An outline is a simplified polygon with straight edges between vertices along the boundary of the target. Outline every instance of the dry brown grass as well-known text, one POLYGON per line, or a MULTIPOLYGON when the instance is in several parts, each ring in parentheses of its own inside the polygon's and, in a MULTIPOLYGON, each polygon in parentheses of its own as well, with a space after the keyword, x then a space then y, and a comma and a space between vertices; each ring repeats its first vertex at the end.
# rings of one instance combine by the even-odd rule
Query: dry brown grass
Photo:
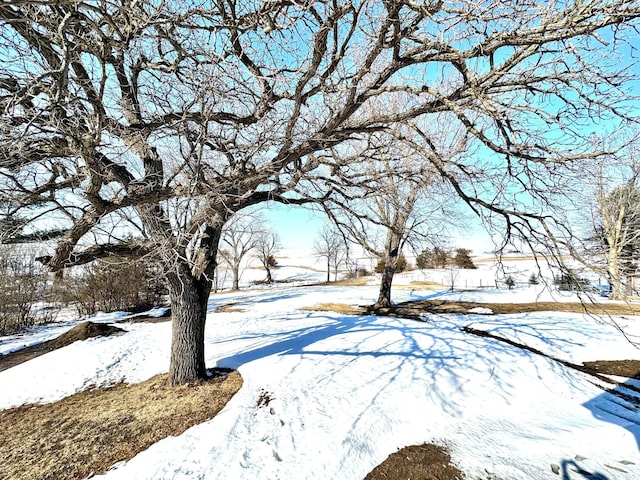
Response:
POLYGON ((87 390, 48 405, 27 405, 0 412, 0 478, 16 480, 54 480, 78 479, 105 472, 110 466, 120 461, 129 459, 163 438, 180 434, 190 427, 214 417, 242 385, 242 379, 237 371, 204 382, 176 387, 167 386, 167 375, 161 375, 136 385, 119 384, 110 388, 87 390))
POLYGON ((444 448, 433 444, 424 444, 405 447, 390 455, 383 463, 379 465, 366 476, 364 480, 461 480, 465 478, 464 474, 452 464, 450 456, 444 448))
POLYGON ((509 303, 488 303, 438 300, 421 300, 423 301, 404 302, 387 309, 381 309, 375 312, 365 306, 336 303, 323 303, 313 306, 303 307, 302 310, 313 311, 329 311, 349 315, 364 315, 375 314, 411 318, 418 318, 424 313, 445 313, 466 314, 475 308, 486 308, 491 310, 492 314, 515 314, 540 311, 550 311, 599 315, 640 315, 640 305, 620 303, 601 303, 557 302, 509 303))
POLYGON ((640 378, 640 361, 636 360, 600 360, 598 361, 591 361, 583 362, 584 367, 594 372, 608 375, 612 375, 630 378, 640 378))
POLYGON ((362 286, 366 285, 371 281, 371 277, 366 277, 350 278, 344 279, 326 284, 332 286, 336 285, 341 286, 362 286))
POLYGON ((303 307, 302 306, 301 310, 309 311, 332 312, 349 315, 358 315, 364 313, 364 308, 360 306, 346 304, 336 303, 322 303, 313 306, 303 307))
POLYGON ((394 284, 393 289, 396 290, 413 290, 417 289, 424 290, 440 290, 446 288, 443 284, 435 282, 427 281, 412 281, 405 284, 402 283, 394 284))
POLYGON ((418 287, 424 287, 430 289, 438 289, 443 287, 444 286, 440 283, 428 281, 411 281, 409 286, 418 287))
POLYGON ((432 300, 399 303, 393 310, 397 313, 404 311, 414 314, 422 312, 441 313, 467 313, 474 308, 488 308, 495 314, 525 313, 529 312, 548 311, 591 314, 596 315, 640 315, 640 306, 636 304, 618 303, 543 302, 521 303, 489 303, 454 301, 432 300))

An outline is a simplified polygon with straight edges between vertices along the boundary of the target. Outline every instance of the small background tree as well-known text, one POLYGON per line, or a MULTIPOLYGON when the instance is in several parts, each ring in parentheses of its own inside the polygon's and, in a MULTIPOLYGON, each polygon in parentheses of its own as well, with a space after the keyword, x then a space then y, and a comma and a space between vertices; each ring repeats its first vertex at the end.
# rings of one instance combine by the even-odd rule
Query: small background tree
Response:
MULTIPOLYGON (((620 132, 627 145, 623 148, 610 147, 610 152, 602 155, 594 164, 586 166, 576 172, 576 201, 581 207, 573 222, 584 225, 582 234, 575 236, 585 238, 584 242, 580 244, 574 240, 568 244, 568 250, 588 268, 601 277, 606 278, 610 286, 611 299, 625 300, 632 291, 640 259, 640 161, 638 157, 640 142, 636 136, 628 140, 628 136, 638 132, 620 132)), ((611 137, 597 142, 605 146, 612 142, 611 137)), ((563 266, 561 270, 571 270, 571 266, 563 266)))
POLYGON ((277 266, 275 255, 281 248, 279 237, 275 232, 268 230, 264 230, 258 234, 255 242, 256 258, 260 261, 266 272, 266 276, 265 283, 269 284, 273 283, 273 277, 272 272, 273 268, 277 266))
POLYGON ((560 273, 560 275, 554 278, 554 283, 560 291, 583 291, 589 284, 588 280, 580 277, 574 272, 568 270, 560 273))
POLYGON ((427 248, 421 251, 416 260, 416 266, 420 269, 434 269, 445 268, 452 263, 452 255, 450 251, 439 246, 435 246, 431 249, 427 248))
POLYGON ((603 193, 598 199, 598 209, 600 225, 596 230, 598 240, 604 251, 606 257, 607 277, 611 286, 611 298, 616 299, 626 299, 631 291, 632 287, 632 278, 638 273, 638 262, 640 258, 640 185, 640 163, 635 166, 631 176, 624 185, 615 188, 607 193, 603 193))
POLYGON ((450 263, 447 268, 446 273, 446 278, 448 283, 450 287, 450 291, 453 292, 455 287, 456 282, 459 276, 460 272, 459 268, 452 263, 450 263))
POLYGON ((505 279, 505 283, 508 289, 511 290, 512 290, 515 285, 516 282, 515 281, 511 275, 510 275, 505 279))
POLYGON ((462 248, 458 248, 453 258, 454 265, 460 268, 465 269, 475 269, 477 268, 470 256, 470 250, 462 248))
MULTIPOLYGON (((396 274, 407 270, 408 266, 408 263, 405 256, 401 253, 398 257, 396 268, 396 274)), ((385 263, 384 259, 380 259, 377 264, 375 268, 375 273, 384 273, 385 263)))
POLYGON ((262 217, 242 216, 236 216, 226 224, 221 241, 220 254, 222 258, 231 270, 232 276, 232 290, 238 290, 241 273, 241 269, 243 261, 248 253, 255 248, 264 220, 262 217))
POLYGON ((335 225, 325 224, 318 235, 314 244, 313 251, 316 256, 327 260, 326 261, 327 275, 326 280, 329 284, 332 268, 334 275, 334 281, 337 281, 338 271, 341 265, 347 261, 347 257, 348 249, 344 237, 335 225))

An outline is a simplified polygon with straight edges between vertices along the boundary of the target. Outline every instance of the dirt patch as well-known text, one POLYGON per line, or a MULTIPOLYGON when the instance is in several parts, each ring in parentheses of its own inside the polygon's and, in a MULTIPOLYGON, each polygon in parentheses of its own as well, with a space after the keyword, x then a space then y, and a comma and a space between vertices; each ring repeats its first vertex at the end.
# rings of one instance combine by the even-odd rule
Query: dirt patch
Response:
POLYGON ((2 436, 0 443, 0 478, 19 480, 58 480, 77 479, 106 472, 110 466, 120 461, 128 460, 154 443, 166 437, 179 435, 192 426, 213 418, 242 386, 242 378, 236 371, 223 375, 218 370, 210 380, 176 387, 168 386, 166 373, 136 385, 128 386, 124 384, 81 392, 54 403, 45 405, 27 405, 0 412, 0 429, 2 436))
POLYGON ((153 316, 146 314, 141 314, 129 317, 125 317, 117 323, 159 323, 171 321, 171 309, 167 308, 161 315, 157 315, 153 316))
POLYGON ((54 349, 69 345, 77 341, 81 341, 100 336, 108 336, 117 333, 125 332, 124 330, 112 325, 87 321, 80 324, 74 327, 65 333, 54 339, 48 342, 44 342, 43 344, 49 344, 54 349))
POLYGON ((91 338, 101 336, 107 336, 126 331, 112 325, 87 321, 78 325, 56 338, 36 345, 31 346, 6 354, 0 356, 0 372, 44 354, 71 344, 77 341, 82 341, 91 338))
POLYGON ((602 374, 618 376, 630 378, 640 379, 640 360, 609 360, 607 361, 598 361, 584 362, 583 365, 588 368, 594 371, 602 374))
POLYGON ((138 316, 123 319, 118 321, 118 323, 163 323, 171 321, 172 319, 171 315, 153 316, 144 315, 138 316))
POLYGON ((465 478, 463 473, 451 464, 451 457, 443 447, 432 444, 424 444, 405 447, 390 455, 383 463, 379 465, 366 476, 364 480, 461 480, 465 478))

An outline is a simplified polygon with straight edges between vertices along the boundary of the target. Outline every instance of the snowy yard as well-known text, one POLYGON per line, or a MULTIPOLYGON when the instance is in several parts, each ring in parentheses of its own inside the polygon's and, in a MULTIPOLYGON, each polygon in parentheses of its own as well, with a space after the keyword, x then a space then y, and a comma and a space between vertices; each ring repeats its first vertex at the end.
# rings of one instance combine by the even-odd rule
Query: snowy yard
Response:
MULTIPOLYGON (((607 321, 572 313, 544 312, 492 316, 481 310, 471 314, 424 315, 423 322, 400 318, 344 315, 303 309, 322 303, 370 304, 376 299, 377 287, 314 286, 220 294, 211 297, 206 340, 207 366, 238 368, 245 384, 217 417, 176 437, 167 438, 101 477, 107 479, 361 479, 390 454, 405 446, 429 442, 446 445, 455 464, 472 479, 640 479, 640 416, 635 407, 601 389, 594 378, 566 367, 550 359, 489 338, 480 338, 460 331, 463 326, 486 330, 574 363, 596 360, 640 359, 640 352, 607 321), (233 303, 232 311, 215 312, 219 307, 233 303)), ((0 408, 59 399, 94 384, 105 385, 119 381, 138 382, 168 370, 170 323, 118 323, 127 333, 75 343, 0 373, 0 408)), ((396 301, 438 297, 480 301, 520 302, 540 299, 538 290, 447 292, 400 287, 393 292, 396 301)), ((35 341, 28 336, 0 339, 0 353, 35 341)), ((628 334, 640 334, 640 317, 614 317, 628 334)), ((37 341, 60 334, 61 326, 37 331, 37 341)), ((628 384, 640 386, 640 381, 628 380, 628 384)))

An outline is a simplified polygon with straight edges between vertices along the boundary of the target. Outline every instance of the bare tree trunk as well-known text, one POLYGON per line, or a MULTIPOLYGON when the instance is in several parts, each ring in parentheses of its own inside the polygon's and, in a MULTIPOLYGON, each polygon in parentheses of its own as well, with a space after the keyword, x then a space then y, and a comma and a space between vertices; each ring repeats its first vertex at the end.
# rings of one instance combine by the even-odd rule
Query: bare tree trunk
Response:
POLYGON ((622 252, 623 244, 621 240, 625 208, 625 205, 609 205, 604 201, 606 208, 601 207, 603 211, 602 220, 608 246, 607 259, 607 270, 608 280, 611 288, 610 295, 612 299, 620 300, 626 298, 626 293, 624 288, 620 260, 622 252))
POLYGON ((382 274, 378 299, 374 305, 374 309, 388 308, 392 306, 391 297, 391 290, 393 278, 396 271, 399 256, 401 237, 390 230, 387 239, 387 247, 385 250, 385 265, 382 274))
POLYGON ((213 284, 213 279, 217 264, 217 256, 224 219, 220 217, 216 222, 216 227, 208 226, 200 242, 202 256, 192 264, 179 259, 167 265, 166 277, 168 282, 172 309, 172 342, 169 381, 170 385, 178 385, 206 378, 206 369, 204 357, 204 334, 208 302, 213 284))
POLYGON ((392 306, 391 299, 391 290, 393 278, 396 269, 397 259, 397 253, 393 264, 389 262, 390 258, 387 261, 384 268, 380 285, 379 294, 378 298, 374 306, 374 309, 388 308, 392 306))
POLYGON ((327 254, 327 277, 326 282, 329 283, 330 283, 330 258, 327 254))
POLYGON ((204 333, 208 300, 212 285, 212 281, 198 280, 194 278, 188 268, 185 266, 177 272, 172 272, 169 276, 169 285, 172 313, 172 343, 169 376, 169 383, 173 385, 183 384, 206 377, 206 372, 204 356, 204 333))
POLYGON ((271 271, 271 268, 268 266, 265 267, 267 273, 266 282, 268 284, 272 284, 273 282, 271 271))
POLYGON ((619 261, 619 252, 614 247, 609 249, 607 261, 608 278, 611 289, 611 298, 617 300, 626 299, 626 292, 623 284, 622 273, 620 270, 619 261))
POLYGON ((232 270, 232 290, 236 291, 239 290, 239 264, 237 265, 233 265, 232 270))

